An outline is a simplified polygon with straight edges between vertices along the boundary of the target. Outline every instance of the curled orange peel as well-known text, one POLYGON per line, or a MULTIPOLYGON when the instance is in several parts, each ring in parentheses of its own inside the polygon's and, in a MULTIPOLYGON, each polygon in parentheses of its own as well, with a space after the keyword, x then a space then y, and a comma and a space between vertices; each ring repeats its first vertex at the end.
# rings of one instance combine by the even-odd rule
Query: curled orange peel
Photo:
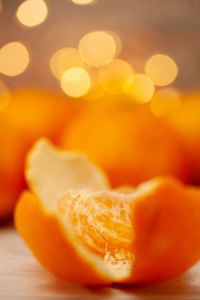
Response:
POLYGON ((42 265, 57 276, 66 280, 86 284, 110 284, 115 282, 127 284, 144 284, 168 279, 178 275, 185 271, 198 261, 200 254, 200 189, 192 187, 186 187, 177 180, 170 178, 156 178, 133 189, 129 187, 123 187, 118 190, 110 190, 108 182, 104 174, 83 155, 74 153, 64 152, 57 149, 46 140, 42 139, 38 141, 29 154, 27 160, 26 177, 30 190, 23 193, 20 198, 15 211, 15 221, 17 229, 42 265))

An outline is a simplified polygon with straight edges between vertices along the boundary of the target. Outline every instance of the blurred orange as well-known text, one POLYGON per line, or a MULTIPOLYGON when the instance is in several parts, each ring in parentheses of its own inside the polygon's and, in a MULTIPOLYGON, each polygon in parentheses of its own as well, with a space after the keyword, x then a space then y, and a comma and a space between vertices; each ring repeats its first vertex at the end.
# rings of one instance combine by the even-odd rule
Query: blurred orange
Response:
POLYGON ((76 111, 75 107, 69 101, 66 97, 40 90, 25 90, 12 91, 11 95, 11 101, 4 111, 0 113, 0 187, 0 220, 7 217, 11 214, 17 197, 19 193, 24 187, 24 178, 23 176, 24 160, 26 153, 36 139, 42 136, 49 137, 52 141, 57 142, 58 135, 60 135, 65 124, 69 124, 75 115, 76 111))
POLYGON ((190 154, 192 163, 193 171, 193 177, 192 179, 194 184, 200 184, 200 91, 195 93, 190 93, 186 94, 183 98, 183 103, 180 109, 170 114, 167 118, 169 122, 179 134, 187 150, 190 154))
POLYGON ((84 152, 96 163, 100 165, 107 173, 114 187, 121 184, 125 184, 136 185, 143 181, 159 175, 173 175, 187 182, 189 174, 189 165, 187 156, 183 149, 182 145, 173 129, 163 121, 152 114, 146 106, 138 107, 124 104, 123 106, 111 106, 107 107, 99 106, 93 106, 87 110, 70 126, 69 133, 64 135, 61 142, 62 147, 71 150, 84 152))

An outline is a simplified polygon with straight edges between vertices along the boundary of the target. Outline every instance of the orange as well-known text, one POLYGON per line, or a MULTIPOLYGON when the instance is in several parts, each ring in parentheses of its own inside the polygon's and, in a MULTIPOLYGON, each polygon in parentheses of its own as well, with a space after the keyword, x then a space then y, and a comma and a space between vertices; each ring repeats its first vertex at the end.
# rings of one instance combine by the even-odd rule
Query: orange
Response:
POLYGON ((74 108, 67 98, 56 94, 40 90, 26 89, 28 90, 19 90, 11 92, 11 102, 4 111, 0 112, 0 141, 1 145, 0 150, 0 220, 9 216, 12 212, 15 203, 19 193, 25 186, 23 174, 24 160, 26 153, 36 139, 42 136, 46 136, 55 142, 56 142, 64 126, 66 126, 73 118, 76 110, 74 108))
POLYGON ((155 176, 166 175, 172 175, 177 177, 184 181, 188 181, 189 171, 189 165, 187 156, 177 135, 171 127, 158 118, 153 116, 151 112, 145 107, 124 106, 110 106, 109 107, 93 106, 87 110, 72 124, 67 132, 61 140, 61 147, 71 151, 79 151, 85 153, 107 173, 111 182, 114 187, 122 184, 136 185, 155 176))
POLYGON ((200 92, 190 93, 186 94, 183 98, 183 103, 179 110, 176 111, 168 116, 168 121, 174 128, 178 133, 182 139, 185 147, 190 154, 191 159, 193 168, 193 179, 194 183, 200 184, 200 92))
POLYGON ((175 179, 164 177, 156 178, 126 193, 109 190, 109 184, 104 174, 88 160, 84 155, 60 151, 52 146, 48 141, 40 140, 34 147, 27 160, 26 176, 30 189, 22 194, 16 208, 15 215, 15 222, 17 229, 41 264, 55 275, 66 280, 86 284, 108 284, 116 282, 130 284, 144 284, 168 279, 180 274, 197 262, 200 256, 200 188, 186 187, 175 179))

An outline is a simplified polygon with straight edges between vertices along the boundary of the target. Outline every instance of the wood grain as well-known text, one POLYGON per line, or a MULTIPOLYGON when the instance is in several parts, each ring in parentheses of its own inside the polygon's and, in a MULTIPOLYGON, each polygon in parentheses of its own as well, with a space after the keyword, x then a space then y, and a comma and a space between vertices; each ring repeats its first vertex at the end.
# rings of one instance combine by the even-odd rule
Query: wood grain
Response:
POLYGON ((197 265, 185 274, 178 278, 162 283, 141 287, 121 287, 117 285, 110 287, 104 287, 100 288, 96 287, 87 287, 79 286, 64 282, 55 278, 40 266, 28 249, 15 230, 11 227, 0 227, 0 300, 25 300, 49 300, 72 299, 133 299, 131 300, 140 299, 138 300, 147 299, 177 299, 187 300, 200 299, 200 264, 197 265))

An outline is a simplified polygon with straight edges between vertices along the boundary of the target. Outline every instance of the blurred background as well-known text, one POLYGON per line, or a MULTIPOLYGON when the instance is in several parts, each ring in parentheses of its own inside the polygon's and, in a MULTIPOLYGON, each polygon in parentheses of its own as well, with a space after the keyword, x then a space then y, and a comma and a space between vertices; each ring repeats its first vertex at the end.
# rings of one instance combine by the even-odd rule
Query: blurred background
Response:
POLYGON ((0 20, 0 47, 11 41, 22 41, 27 48, 30 56, 30 63, 26 71, 19 76, 15 77, 5 77, 1 74, 1 79, 5 81, 10 87, 17 87, 27 85, 31 85, 56 89, 60 89, 59 84, 52 75, 49 68, 49 61, 52 55, 59 49, 65 47, 77 47, 82 36, 89 32, 99 30, 105 30, 112 31, 118 34, 122 42, 122 48, 120 56, 130 62, 136 72, 144 72, 145 61, 152 55, 156 53, 163 53, 168 55, 175 60, 179 68, 179 74, 175 83, 178 88, 184 89, 193 89, 199 87, 200 69, 200 0, 176 0, 172 1, 148 0, 100 0, 88 5, 79 5, 70 0, 46 0, 48 10, 48 14, 46 20, 41 25, 33 27, 23 26, 16 17, 16 12, 22 0, 17 1, 9 0, 2 1, 0 20))

